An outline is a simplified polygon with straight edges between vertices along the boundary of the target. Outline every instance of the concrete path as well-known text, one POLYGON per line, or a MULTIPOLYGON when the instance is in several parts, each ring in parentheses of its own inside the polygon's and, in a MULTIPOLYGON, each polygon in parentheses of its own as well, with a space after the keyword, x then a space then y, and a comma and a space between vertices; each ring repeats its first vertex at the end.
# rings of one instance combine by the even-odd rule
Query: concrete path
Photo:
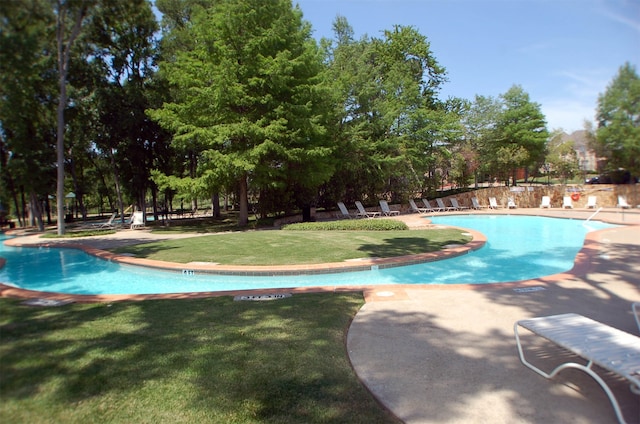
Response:
MULTIPOLYGON (((566 370, 553 380, 547 380, 522 365, 517 354, 512 325, 518 320, 530 317, 576 312, 636 335, 640 333, 631 311, 631 302, 640 301, 640 225, 599 232, 580 254, 588 261, 570 273, 536 281, 485 286, 386 287, 382 297, 369 292, 367 304, 359 311, 349 330, 347 344, 348 352, 356 373, 379 401, 406 423, 616 423, 615 415, 604 392, 589 376, 577 370, 566 370), (521 292, 514 290, 523 287, 537 290, 521 292)), ((608 376, 629 423, 640 423, 640 397, 630 393, 627 385, 608 376)), ((524 337, 525 343, 535 347, 538 363, 552 367, 564 353, 553 346, 533 337, 524 337)))

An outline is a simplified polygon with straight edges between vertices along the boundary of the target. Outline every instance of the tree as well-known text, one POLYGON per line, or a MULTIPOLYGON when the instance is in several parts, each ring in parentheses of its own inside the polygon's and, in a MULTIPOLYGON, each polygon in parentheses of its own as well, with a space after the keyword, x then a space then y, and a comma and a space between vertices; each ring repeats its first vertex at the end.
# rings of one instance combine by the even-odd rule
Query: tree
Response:
POLYGON ((515 85, 501 96, 503 108, 498 118, 493 143, 493 153, 496 161, 494 162, 498 169, 502 171, 505 179, 510 173, 513 179, 513 185, 517 184, 515 171, 520 168, 526 168, 540 162, 544 156, 546 143, 548 136, 545 118, 540 109, 540 105, 530 101, 529 95, 519 85, 515 85))
POLYGON ((48 4, 43 1, 34 0, 27 2, 0 2, 0 14, 3 18, 0 22, 0 140, 2 155, 0 173, 3 188, 9 192, 4 195, 12 199, 16 217, 22 226, 28 215, 31 225, 37 222, 38 228, 43 229, 42 215, 40 206, 50 192, 51 184, 55 182, 55 125, 54 102, 56 89, 55 64, 49 52, 56 50, 52 38, 55 19, 48 4))
POLYGON ((564 133, 560 130, 553 134, 548 143, 548 147, 547 162, 550 166, 550 171, 555 175, 561 178, 566 183, 568 179, 573 178, 579 170, 579 162, 575 146, 574 141, 563 137, 564 133))
POLYGON ((200 184, 215 185, 233 179, 238 186, 240 210, 239 225, 248 225, 248 186, 279 189, 294 180, 301 188, 315 187, 329 177, 333 170, 330 159, 331 150, 327 144, 318 108, 323 102, 323 93, 319 91, 317 78, 320 74, 322 63, 315 41, 310 37, 310 25, 303 21, 300 8, 293 8, 289 0, 269 1, 251 0, 247 1, 223 1, 196 13, 186 30, 195 41, 193 48, 176 53, 175 60, 166 60, 160 63, 161 72, 176 89, 176 98, 159 109, 149 111, 150 116, 174 134, 173 144, 183 152, 194 146, 199 157, 197 176, 200 184))
POLYGON ((634 66, 629 63, 625 63, 609 85, 604 93, 599 96, 597 111, 597 131, 596 136, 599 153, 607 158, 607 169, 614 170, 623 167, 634 175, 640 175, 640 79, 634 66))
POLYGON ((479 181, 491 176, 491 164, 493 160, 491 145, 494 133, 502 107, 500 100, 492 97, 476 95, 473 101, 469 107, 463 114, 462 122, 465 129, 465 147, 474 153, 469 159, 473 162, 472 168, 474 172, 476 187, 479 181))
POLYGON ((79 35, 83 22, 88 14, 93 2, 81 0, 74 1, 70 0, 56 0, 54 12, 56 16, 56 31, 57 65, 59 88, 57 111, 57 140, 56 144, 57 160, 57 233, 62 236, 65 232, 64 217, 65 156, 64 151, 65 118, 64 114, 67 103, 67 79, 69 71, 69 66, 73 45, 79 35))
MULTIPOLYGON (((334 23, 335 42, 324 41, 328 67, 328 81, 331 81, 334 107, 329 127, 339 160, 338 168, 326 190, 339 199, 355 200, 386 193, 393 199, 398 199, 415 179, 406 175, 406 167, 411 167, 406 156, 407 152, 418 152, 420 148, 414 149, 410 144, 415 142, 416 125, 424 123, 429 111, 437 109, 436 92, 445 79, 445 70, 437 63, 426 38, 411 27, 395 26, 392 30, 384 31, 384 38, 370 38, 366 36, 356 41, 353 37, 353 30, 344 17, 338 17, 334 23)), ((424 152, 420 152, 418 161, 424 158, 424 152)), ((327 199, 334 204, 336 199, 327 199)))

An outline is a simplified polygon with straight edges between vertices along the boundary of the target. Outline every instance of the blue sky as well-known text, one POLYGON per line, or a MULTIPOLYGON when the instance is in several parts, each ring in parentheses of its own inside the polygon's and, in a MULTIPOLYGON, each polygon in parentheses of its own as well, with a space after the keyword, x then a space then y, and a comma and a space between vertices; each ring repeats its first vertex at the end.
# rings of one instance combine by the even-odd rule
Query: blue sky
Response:
POLYGON ((584 119, 594 121, 598 95, 604 92, 623 64, 629 61, 640 74, 640 0, 292 0, 299 5, 306 20, 312 23, 315 38, 333 38, 332 25, 337 15, 346 17, 358 38, 366 34, 372 37, 382 37, 382 32, 396 24, 414 27, 431 42, 431 49, 440 64, 446 68, 449 81, 442 87, 440 98, 453 96, 473 100, 476 94, 497 97, 515 84, 521 85, 533 101, 540 104, 550 130, 561 128, 568 132, 583 129, 584 119))

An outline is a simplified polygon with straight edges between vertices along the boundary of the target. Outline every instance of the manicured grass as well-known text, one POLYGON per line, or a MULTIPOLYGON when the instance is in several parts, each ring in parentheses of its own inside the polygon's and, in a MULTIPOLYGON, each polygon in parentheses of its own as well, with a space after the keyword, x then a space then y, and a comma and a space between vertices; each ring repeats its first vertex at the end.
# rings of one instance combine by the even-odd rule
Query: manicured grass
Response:
POLYGON ((436 251, 449 244, 463 244, 470 241, 470 237, 462 235, 462 231, 455 229, 428 229, 430 230, 394 231, 284 231, 280 230, 239 232, 233 232, 183 239, 158 242, 125 247, 117 249, 116 253, 128 253, 140 257, 158 260, 185 263, 196 261, 236 265, 275 265, 338 262, 354 258, 389 257, 436 251))
POLYGON ((298 294, 283 300, 259 302, 235 302, 229 297, 194 300, 172 300, 99 304, 75 304, 54 308, 23 307, 16 299, 0 299, 0 398, 0 423, 284 423, 396 423, 359 382, 350 367, 344 344, 347 326, 363 302, 360 294, 298 294))

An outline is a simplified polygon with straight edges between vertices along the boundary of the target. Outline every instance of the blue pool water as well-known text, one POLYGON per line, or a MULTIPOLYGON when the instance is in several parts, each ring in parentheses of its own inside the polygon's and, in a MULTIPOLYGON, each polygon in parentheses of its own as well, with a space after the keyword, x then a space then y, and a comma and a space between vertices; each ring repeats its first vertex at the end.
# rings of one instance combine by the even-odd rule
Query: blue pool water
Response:
POLYGON ((74 249, 42 248, 12 248, 0 244, 0 256, 8 259, 5 267, 0 270, 0 282, 27 289, 76 294, 136 294, 171 293, 322 286, 397 284, 483 284, 531 279, 566 271, 572 268, 575 257, 582 246, 587 232, 615 226, 593 221, 584 225, 584 221, 522 216, 495 216, 452 215, 431 218, 433 223, 475 229, 486 235, 488 240, 483 248, 465 255, 436 262, 377 270, 332 274, 266 277, 249 276, 185 275, 180 272, 162 271, 108 262, 74 249))

